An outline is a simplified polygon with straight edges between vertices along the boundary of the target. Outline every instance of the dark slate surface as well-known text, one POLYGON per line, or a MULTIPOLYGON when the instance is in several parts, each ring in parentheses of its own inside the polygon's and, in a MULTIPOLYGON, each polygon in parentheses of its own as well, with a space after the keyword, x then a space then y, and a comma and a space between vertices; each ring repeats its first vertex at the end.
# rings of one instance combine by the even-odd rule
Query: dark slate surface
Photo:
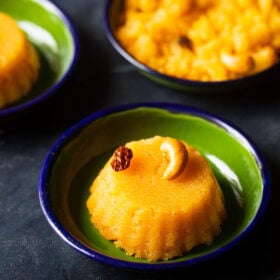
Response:
POLYGON ((258 87, 250 91, 240 90, 232 94, 213 95, 201 94, 188 94, 164 88, 144 78, 123 60, 112 48, 105 37, 102 20, 104 1, 94 0, 57 0, 54 2, 66 11, 75 24, 80 39, 80 57, 76 68, 68 82, 60 89, 59 94, 31 112, 13 119, 0 122, 0 279, 124 279, 208 279, 266 279, 273 280, 280 279, 280 235, 279 224, 280 203, 278 202, 280 195, 279 185, 280 155, 279 143, 280 139, 280 109, 279 84, 277 80, 258 87), (254 141, 265 159, 271 174, 272 195, 268 211, 263 220, 252 234, 235 248, 226 254, 211 261, 182 271, 160 274, 144 274, 121 270, 94 261, 82 255, 63 242, 50 227, 43 216, 38 199, 37 186, 41 167, 48 150, 64 130, 85 116, 100 109, 122 104, 149 101, 176 102, 200 108, 222 117, 240 128, 254 141))

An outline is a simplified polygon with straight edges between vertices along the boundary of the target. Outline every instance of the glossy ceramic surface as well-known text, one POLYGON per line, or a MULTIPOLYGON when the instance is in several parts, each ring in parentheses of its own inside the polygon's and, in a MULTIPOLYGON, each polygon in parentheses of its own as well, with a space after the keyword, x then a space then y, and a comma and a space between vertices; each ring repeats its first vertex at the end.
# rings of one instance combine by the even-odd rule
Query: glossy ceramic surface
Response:
POLYGON ((270 188, 267 171, 259 154, 251 141, 238 130, 224 121, 210 114, 197 109, 175 104, 155 103, 157 104, 136 104, 119 107, 98 112, 86 118, 65 132, 53 146, 47 156, 42 168, 39 185, 39 195, 41 206, 48 222, 60 237, 74 248, 93 259, 112 265, 125 268, 148 271, 171 269, 183 267, 207 260, 225 252, 234 246, 251 231, 262 215, 268 202, 270 188), (89 187, 96 176, 115 148, 127 141, 150 137, 155 135, 170 136, 187 141, 201 152, 208 160, 224 192, 228 214, 228 218, 222 229, 222 233, 215 240, 211 246, 198 246, 182 257, 154 263, 128 256, 121 250, 116 248, 112 242, 105 240, 91 224, 85 202, 89 195, 89 187))
POLYGON ((259 84, 274 78, 278 75, 280 67, 280 63, 278 63, 266 70, 256 74, 243 78, 225 81, 205 82, 175 78, 158 72, 141 63, 128 53, 126 51, 120 44, 114 35, 114 31, 118 25, 118 15, 123 6, 123 0, 106 0, 106 3, 104 11, 104 25, 106 34, 109 41, 113 47, 121 56, 135 67, 140 73, 153 81, 162 85, 173 89, 180 90, 191 93, 219 93, 232 92, 245 87, 249 88, 254 85, 259 84))
POLYGON ((0 110, 0 118, 10 116, 28 109, 34 106, 53 94, 69 75, 76 61, 78 44, 75 30, 67 15, 53 3, 47 0, 0 0, 0 11, 8 14, 14 18, 18 23, 37 50, 40 56, 41 66, 38 80, 29 94, 18 102, 6 108, 0 110))

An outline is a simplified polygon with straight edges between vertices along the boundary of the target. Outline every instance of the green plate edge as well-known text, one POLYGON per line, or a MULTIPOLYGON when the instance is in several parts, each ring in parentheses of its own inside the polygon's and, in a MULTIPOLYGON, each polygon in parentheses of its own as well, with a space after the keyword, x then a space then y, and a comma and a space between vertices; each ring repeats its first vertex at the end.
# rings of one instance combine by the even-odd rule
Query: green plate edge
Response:
POLYGON ((41 61, 41 67, 38 80, 30 92, 26 97, 18 102, 21 103, 31 99, 45 91, 65 75, 73 60, 75 49, 75 42, 68 25, 64 21, 65 17, 52 2, 43 0, 0 0, 0 12, 3 12, 9 15, 15 19, 26 34, 29 40, 37 50, 41 61))
POLYGON ((116 248, 112 242, 103 238, 91 224, 85 203, 89 195, 89 186, 116 147, 128 141, 151 137, 155 135, 170 136, 186 141, 200 151, 208 160, 224 192, 228 214, 228 218, 223 227, 221 233, 210 246, 202 245, 195 248, 183 256, 172 260, 159 262, 174 262, 183 261, 209 253, 227 244, 246 229, 254 217, 261 202, 263 191, 263 184, 261 174, 254 156, 241 142, 222 127, 200 117, 186 114, 172 113, 167 110, 147 108, 143 107, 101 118, 95 121, 85 128, 61 150, 58 158, 53 167, 50 183, 50 198, 54 212, 58 219, 72 236, 91 248, 102 254, 126 261, 148 263, 148 261, 127 256, 123 250, 116 248))

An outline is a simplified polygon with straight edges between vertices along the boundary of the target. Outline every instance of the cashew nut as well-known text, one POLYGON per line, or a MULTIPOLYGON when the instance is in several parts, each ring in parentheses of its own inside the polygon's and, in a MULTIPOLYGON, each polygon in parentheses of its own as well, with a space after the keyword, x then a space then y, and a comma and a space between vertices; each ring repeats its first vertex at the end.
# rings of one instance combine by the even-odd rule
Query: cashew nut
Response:
POLYGON ((256 71, 261 71, 267 68, 277 62, 277 55, 276 51, 273 47, 269 46, 265 46, 261 48, 254 52, 253 52, 252 56, 254 60, 256 63, 256 71))
POLYGON ((236 55, 232 54, 222 53, 221 56, 221 60, 223 64, 227 67, 227 69, 235 73, 240 73, 238 74, 246 73, 253 69, 254 65, 254 61, 252 57, 248 55, 236 55))
POLYGON ((160 150, 168 156, 169 160, 169 164, 166 169, 163 175, 163 178, 169 180, 175 179, 177 177, 182 173, 186 166, 188 159, 188 153, 186 148, 184 144, 179 140, 173 138, 167 137, 166 137, 162 143, 160 147, 160 150))

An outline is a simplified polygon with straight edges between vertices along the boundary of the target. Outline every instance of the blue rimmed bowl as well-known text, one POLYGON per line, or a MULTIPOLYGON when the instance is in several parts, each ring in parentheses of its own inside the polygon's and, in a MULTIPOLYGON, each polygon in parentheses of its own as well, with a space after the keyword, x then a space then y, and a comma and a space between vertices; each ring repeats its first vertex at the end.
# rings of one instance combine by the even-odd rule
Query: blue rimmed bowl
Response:
POLYGON ((57 234, 68 244, 78 251, 94 260, 102 262, 113 266, 141 271, 156 271, 176 269, 207 261, 226 252, 237 244, 254 229, 265 211, 269 199, 270 189, 268 172, 261 156, 252 141, 236 128, 223 120, 209 113, 193 108, 176 104, 156 103, 134 104, 113 108, 97 112, 84 119, 63 133, 50 150, 42 166, 38 189, 40 204, 47 221, 57 234), (183 256, 170 260, 153 263, 126 255, 124 251, 115 247, 113 243, 103 238, 90 222, 89 216, 86 206, 86 201, 89 196, 89 187, 96 176, 115 148, 129 141, 150 137, 155 135, 170 136, 187 141, 205 156, 221 186, 225 197, 228 216, 221 233, 210 246, 202 245, 195 248, 183 256))
MULTIPOLYGON (((276 63, 262 71, 251 75, 228 80, 214 81, 204 81, 185 79, 179 78, 162 73, 153 68, 148 65, 143 63, 129 53, 116 37, 116 30, 122 23, 123 17, 121 14, 123 7, 124 0, 106 0, 103 17, 105 33, 114 50, 144 76, 156 83, 172 89, 179 90, 188 93, 231 93, 241 89, 245 90, 248 92, 256 87, 256 86, 275 81, 277 79, 280 68, 279 58, 276 63)), ((135 22, 136 27, 139 22, 135 22)), ((185 70, 189 72, 189 69, 185 70)))
POLYGON ((57 92, 58 88, 64 83, 72 71, 77 59, 78 47, 78 38, 73 24, 66 13, 60 8, 52 2, 47 0, 0 0, 0 12, 6 13, 16 20, 19 26, 25 33, 30 42, 33 44, 40 57, 40 62, 41 66, 37 82, 26 96, 17 102, 7 107, 0 110, 0 119, 12 116, 25 111, 37 105, 57 92))

